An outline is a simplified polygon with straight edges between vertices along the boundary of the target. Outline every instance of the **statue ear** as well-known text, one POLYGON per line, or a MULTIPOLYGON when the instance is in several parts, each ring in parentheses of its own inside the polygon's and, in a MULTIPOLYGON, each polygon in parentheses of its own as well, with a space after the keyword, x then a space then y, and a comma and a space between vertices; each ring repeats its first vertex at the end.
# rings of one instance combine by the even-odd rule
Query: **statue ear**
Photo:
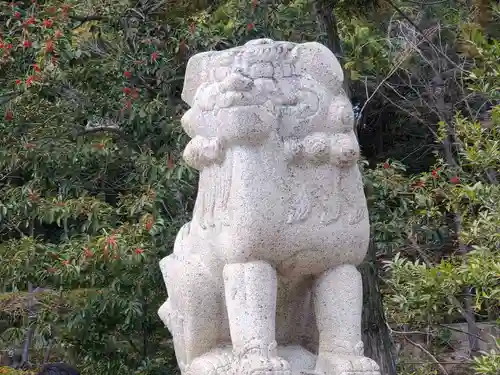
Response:
POLYGON ((296 46, 292 52, 295 65, 295 74, 307 74, 313 77, 318 82, 326 87, 336 95, 341 88, 344 80, 344 76, 342 68, 336 57, 328 48, 321 44, 316 42, 307 42, 296 46))
POLYGON ((190 58, 187 64, 183 89, 181 97, 189 106, 193 106, 193 101, 197 90, 202 84, 210 81, 210 67, 213 67, 212 61, 216 52, 209 51, 211 52, 198 53, 190 58))
POLYGON ((181 97, 189 106, 192 106, 197 90, 202 84, 222 81, 230 72, 235 55, 239 52, 239 47, 224 51, 212 51, 199 53, 191 57, 187 64, 183 89, 181 97))

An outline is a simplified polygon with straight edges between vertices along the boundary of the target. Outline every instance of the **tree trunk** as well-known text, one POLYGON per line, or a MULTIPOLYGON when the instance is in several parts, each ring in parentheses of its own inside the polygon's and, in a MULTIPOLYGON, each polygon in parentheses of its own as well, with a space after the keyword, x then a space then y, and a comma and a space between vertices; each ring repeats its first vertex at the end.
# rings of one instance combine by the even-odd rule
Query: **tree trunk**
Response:
POLYGON ((327 0, 316 0, 314 3, 315 12, 319 30, 326 46, 341 60, 343 57, 341 41, 338 32, 337 24, 334 9, 337 1, 327 0))
MULTIPOLYGON (((344 57, 341 40, 338 31, 337 22, 334 10, 337 1, 327 0, 313 0, 313 6, 316 16, 319 31, 321 35, 320 41, 322 41, 336 56, 342 66, 344 62, 344 57)), ((349 77, 344 77, 344 84, 343 82, 344 89, 349 98, 351 97, 349 77)))
POLYGON ((364 263, 360 266, 360 270, 363 280, 363 314, 362 319, 363 339, 365 350, 365 355, 378 363, 381 369, 381 375, 396 375, 396 370, 395 363, 392 352, 392 342, 386 322, 383 307, 381 294, 379 289, 378 278, 378 272, 376 262, 376 248, 371 240, 368 254, 364 263))

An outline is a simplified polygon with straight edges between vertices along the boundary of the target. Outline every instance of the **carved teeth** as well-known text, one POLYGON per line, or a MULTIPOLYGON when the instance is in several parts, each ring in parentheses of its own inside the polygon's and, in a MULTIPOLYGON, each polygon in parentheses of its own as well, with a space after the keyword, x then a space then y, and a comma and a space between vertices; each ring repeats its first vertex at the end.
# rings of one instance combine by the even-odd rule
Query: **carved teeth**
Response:
POLYGON ((253 85, 253 81, 250 79, 240 74, 236 73, 233 73, 228 76, 221 82, 219 84, 219 89, 221 92, 232 91, 250 91, 253 85))

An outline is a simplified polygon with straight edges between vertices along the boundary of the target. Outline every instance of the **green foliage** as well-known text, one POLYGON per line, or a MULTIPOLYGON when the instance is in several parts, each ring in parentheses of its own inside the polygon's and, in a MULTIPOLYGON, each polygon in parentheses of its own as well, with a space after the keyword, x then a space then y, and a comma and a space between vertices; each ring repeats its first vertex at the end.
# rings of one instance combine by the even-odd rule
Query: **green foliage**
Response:
POLYGON ((498 337, 496 340, 496 349, 492 349, 489 353, 485 353, 481 356, 475 357, 473 361, 473 367, 475 374, 480 375, 494 375, 500 373, 500 340, 498 337))
POLYGON ((76 362, 84 372, 132 373, 141 366, 152 371, 161 355, 163 367, 175 366, 172 350, 166 339, 167 333, 155 313, 165 298, 157 262, 168 253, 179 225, 187 220, 196 174, 178 161, 186 139, 178 125, 179 102, 171 102, 182 82, 183 60, 178 58, 180 38, 175 35, 162 48, 146 38, 162 24, 150 4, 140 10, 150 23, 146 27, 127 11, 128 3, 95 2, 64 4, 57 2, 19 4, 11 8, 2 3, 4 13, 8 18, 3 27, 1 71, 0 172, 0 224, 2 268, 0 274, 2 317, 10 320, 10 327, 1 332, 2 339, 13 347, 22 347, 29 330, 33 330, 32 361, 38 362, 47 353, 51 358, 76 362), (94 22, 84 19, 89 14, 98 16, 94 22), (30 286, 43 288, 29 293, 30 286))
POLYGON ((389 256, 398 249, 405 245, 407 238, 408 225, 407 221, 410 216, 411 202, 409 199, 412 194, 410 188, 411 183, 403 173, 405 169, 404 165, 396 161, 389 161, 379 165, 373 169, 369 169, 365 163, 364 168, 364 175, 371 222, 372 235, 379 251, 389 255, 389 256))
MULTIPOLYGON (((390 324, 402 330, 423 330, 436 339, 438 325, 451 321, 464 320, 465 310, 464 298, 471 298, 471 314, 477 320, 493 320, 498 317, 500 246, 499 228, 500 224, 500 189, 497 175, 500 157, 499 141, 500 121, 498 100, 500 59, 497 39, 488 38, 474 25, 463 23, 453 29, 455 40, 468 54, 462 57, 467 70, 463 72, 464 107, 456 107, 457 112, 446 121, 438 122, 434 135, 436 160, 430 171, 409 174, 405 166, 393 160, 378 164, 374 169, 364 168, 374 240, 383 260, 386 278, 384 288, 386 314, 390 324), (451 141, 451 153, 445 149, 451 141)), ((497 373, 498 353, 493 351, 475 359, 471 365, 476 373, 497 373)), ((403 97, 389 96, 383 86, 406 87, 403 82, 388 77, 389 85, 381 81, 388 76, 382 76, 377 83, 385 99, 392 100, 402 108, 403 97)), ((367 34, 366 44, 387 51, 387 47, 377 41, 377 30, 370 29, 356 32, 367 34)), ((403 358, 400 370, 406 374, 430 374, 433 370, 417 366, 406 366, 403 358)), ((372 69, 378 73, 384 70, 361 64, 357 69, 365 75, 356 77, 367 82, 373 77, 372 69)), ((352 52, 353 62, 361 60, 352 52)), ((361 56, 370 52, 357 49, 361 56)), ((435 106, 434 111, 439 114, 443 110, 435 106)), ((420 82, 425 82, 427 78, 419 76, 420 82)), ((416 68, 412 68, 412 77, 416 74, 416 68)), ((445 111, 440 118, 447 117, 445 111)))
POLYGON ((413 327, 423 327, 443 322, 443 316, 452 316, 460 312, 460 307, 452 297, 458 297, 466 286, 473 288, 475 301, 474 309, 478 312, 491 308, 500 298, 500 291, 498 287, 498 279, 500 260, 500 256, 486 249, 475 249, 469 253, 465 263, 460 257, 452 257, 442 260, 437 264, 428 265, 418 260, 412 262, 397 254, 393 260, 387 262, 386 266, 392 277, 386 282, 391 290, 386 306, 391 319, 399 325, 409 324, 413 327))
MULTIPOLYGON (((463 309, 458 302, 465 287, 471 288, 474 300, 474 309, 477 314, 489 317, 498 315, 498 301, 500 297, 498 281, 500 258, 500 237, 498 231, 500 224, 500 186, 494 171, 499 171, 500 145, 499 141, 500 121, 497 113, 500 107, 495 104, 487 121, 474 121, 462 114, 457 114, 450 124, 441 122, 438 127, 436 142, 443 143, 450 135, 454 137, 454 158, 445 160, 438 155, 437 163, 430 173, 426 172, 408 177, 403 166, 394 162, 387 162, 365 173, 370 192, 371 216, 375 239, 379 249, 387 253, 397 249, 404 251, 386 262, 386 269, 391 276, 387 281, 388 292, 387 311, 394 322, 419 327, 440 323, 448 316, 454 316, 463 309)), ((478 55, 471 63, 474 67, 468 81, 471 95, 481 96, 494 103, 497 98, 499 84, 498 41, 488 41, 476 32, 474 39, 463 41, 477 45, 478 55)))
MULTIPOLYGON (((438 371, 435 369, 433 364, 407 364, 405 360, 408 359, 406 358, 401 358, 401 360, 398 364, 397 373, 400 375, 439 375, 438 371)), ((408 358, 410 360, 412 358, 408 358)))

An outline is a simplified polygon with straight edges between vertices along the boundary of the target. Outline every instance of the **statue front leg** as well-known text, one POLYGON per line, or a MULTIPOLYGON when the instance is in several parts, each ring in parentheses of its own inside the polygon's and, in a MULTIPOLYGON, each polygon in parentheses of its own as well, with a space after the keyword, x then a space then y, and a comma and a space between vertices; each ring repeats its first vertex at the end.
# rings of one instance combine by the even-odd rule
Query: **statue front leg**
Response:
POLYGON ((223 274, 224 278, 225 294, 233 351, 236 360, 233 369, 235 375, 263 374, 282 375, 290 375, 290 367, 288 363, 277 355, 276 328, 277 277, 275 269, 270 264, 260 261, 256 262, 229 264, 225 266, 223 274))
POLYGON ((315 312, 319 334, 319 347, 316 368, 316 372, 322 375, 380 375, 379 366, 372 360, 364 356, 361 334, 362 295, 363 291, 361 276, 354 265, 343 265, 326 271, 316 280, 315 291, 315 312))
POLYGON ((178 364, 182 374, 193 374, 192 368, 197 369, 201 366, 207 372, 194 374, 199 375, 210 374, 211 365, 205 365, 204 355, 217 347, 217 342, 222 330, 220 317, 221 303, 221 292, 216 279, 205 265, 201 256, 193 254, 189 257, 186 253, 183 259, 174 254, 170 254, 160 262, 164 276, 169 296, 168 300, 161 307, 158 313, 171 332, 178 364))

